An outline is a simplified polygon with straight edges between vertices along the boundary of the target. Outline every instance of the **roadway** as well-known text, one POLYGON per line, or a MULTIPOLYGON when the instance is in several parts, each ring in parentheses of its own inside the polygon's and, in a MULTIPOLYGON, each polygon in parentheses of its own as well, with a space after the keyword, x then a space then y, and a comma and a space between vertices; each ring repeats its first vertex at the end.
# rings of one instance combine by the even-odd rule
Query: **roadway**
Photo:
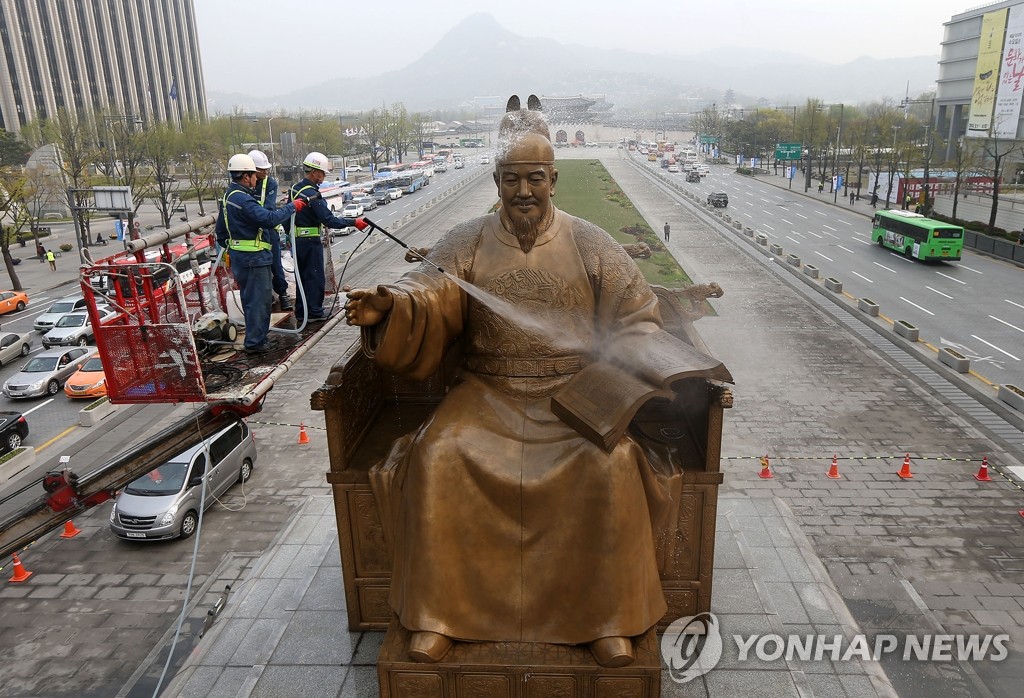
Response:
POLYGON ((918 262, 871 243, 871 206, 862 200, 854 208, 834 205, 832 194, 805 196, 796 181, 792 190, 764 181, 785 182, 781 177, 737 175, 731 165, 711 165, 711 174, 698 183, 685 183, 685 173, 667 173, 656 164, 637 159, 638 164, 675 179, 703 197, 718 190, 729 194, 728 214, 793 254, 821 269, 821 275, 842 280, 845 291, 857 298, 871 298, 889 318, 907 321, 921 329, 921 339, 937 347, 949 347, 970 358, 973 371, 992 383, 1024 385, 1024 299, 1019 289, 1021 270, 1014 265, 965 250, 962 262, 918 262))

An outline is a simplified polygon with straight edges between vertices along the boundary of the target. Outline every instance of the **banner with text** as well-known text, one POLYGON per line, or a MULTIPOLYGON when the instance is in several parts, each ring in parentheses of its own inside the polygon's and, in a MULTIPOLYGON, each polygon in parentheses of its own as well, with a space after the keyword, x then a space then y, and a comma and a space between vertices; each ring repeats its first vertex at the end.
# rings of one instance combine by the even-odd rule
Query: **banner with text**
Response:
POLYGON ((996 11, 984 14, 979 43, 979 54, 977 58, 969 120, 965 136, 970 137, 988 137, 992 125, 993 111, 999 75, 1008 8, 1004 8, 996 11))
POLYGON ((1024 5, 1016 5, 1010 8, 1002 57, 1002 61, 993 120, 993 135, 998 138, 1016 138, 1024 89, 1024 5))

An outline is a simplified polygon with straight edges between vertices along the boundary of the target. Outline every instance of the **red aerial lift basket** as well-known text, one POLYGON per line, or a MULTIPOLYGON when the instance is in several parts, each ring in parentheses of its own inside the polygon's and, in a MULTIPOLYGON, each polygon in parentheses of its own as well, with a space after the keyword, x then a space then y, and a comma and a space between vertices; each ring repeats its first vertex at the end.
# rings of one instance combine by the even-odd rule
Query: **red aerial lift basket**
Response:
POLYGON ((185 235, 184 241, 166 242, 158 247, 120 254, 82 267, 81 280, 104 369, 108 398, 114 403, 206 402, 207 396, 202 367, 192 331, 192 323, 204 313, 225 308, 227 297, 234 285, 229 272, 215 264, 216 248, 211 234, 185 235), (116 309, 116 315, 98 324, 97 306, 104 304, 116 309))

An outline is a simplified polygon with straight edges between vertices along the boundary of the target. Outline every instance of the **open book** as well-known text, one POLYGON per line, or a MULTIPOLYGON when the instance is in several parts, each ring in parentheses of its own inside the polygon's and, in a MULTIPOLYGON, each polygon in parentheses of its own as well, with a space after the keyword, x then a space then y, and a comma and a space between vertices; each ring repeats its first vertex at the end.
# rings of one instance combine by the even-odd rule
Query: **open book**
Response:
POLYGON ((645 402, 656 397, 672 398, 671 384, 682 379, 700 377, 732 383, 731 374, 720 361, 697 350, 682 340, 662 330, 629 338, 615 346, 614 356, 588 365, 579 372, 552 398, 551 407, 554 414, 606 451, 610 451, 622 437, 636 413, 645 402))

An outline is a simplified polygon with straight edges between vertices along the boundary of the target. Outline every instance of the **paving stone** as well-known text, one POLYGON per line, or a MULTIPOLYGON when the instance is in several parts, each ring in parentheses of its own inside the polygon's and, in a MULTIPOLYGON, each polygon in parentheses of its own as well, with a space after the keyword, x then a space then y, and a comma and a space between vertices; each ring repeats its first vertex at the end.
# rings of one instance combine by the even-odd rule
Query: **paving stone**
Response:
MULTIPOLYGON (((250 698, 280 698, 284 696, 301 696, 305 698, 334 698, 339 695, 339 687, 343 687, 349 668, 342 666, 292 666, 268 665, 264 669, 250 694, 250 698)), ((378 694, 372 692, 366 692, 363 686, 357 686, 362 692, 350 694, 362 698, 378 694)))

